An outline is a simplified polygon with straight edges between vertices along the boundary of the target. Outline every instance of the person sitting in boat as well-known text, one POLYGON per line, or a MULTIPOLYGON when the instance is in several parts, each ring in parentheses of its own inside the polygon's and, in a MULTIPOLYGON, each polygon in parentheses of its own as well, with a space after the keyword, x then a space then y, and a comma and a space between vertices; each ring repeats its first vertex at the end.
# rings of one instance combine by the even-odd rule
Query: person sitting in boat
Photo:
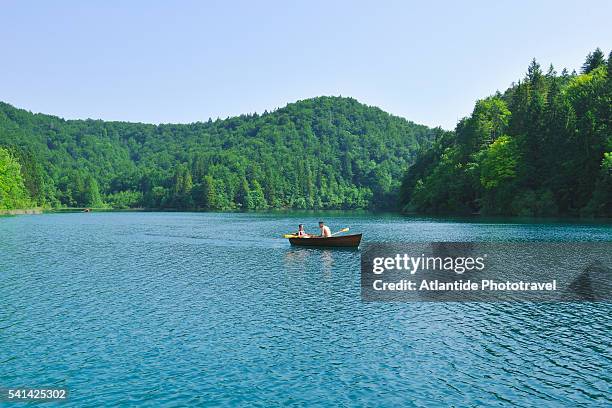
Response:
POLYGON ((320 237, 327 238, 327 237, 331 237, 331 231, 329 227, 325 225, 323 221, 319 221, 319 227, 321 231, 320 237))
POLYGON ((306 233, 304 229, 303 224, 299 224, 298 229, 298 231, 296 235, 299 237, 297 238, 310 238, 310 235, 306 233))

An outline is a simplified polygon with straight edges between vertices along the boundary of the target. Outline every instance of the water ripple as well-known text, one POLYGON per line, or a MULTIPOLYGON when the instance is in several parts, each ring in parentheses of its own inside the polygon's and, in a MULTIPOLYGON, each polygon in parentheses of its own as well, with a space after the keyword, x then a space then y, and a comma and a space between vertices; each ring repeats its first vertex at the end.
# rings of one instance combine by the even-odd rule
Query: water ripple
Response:
MULTIPOLYGON (((611 306, 605 303, 555 304, 483 303, 361 303, 359 285, 359 252, 291 248, 278 236, 303 221, 310 229, 317 223, 314 216, 254 214, 62 214, 0 219, 0 378, 3 386, 67 386, 71 392, 68 405, 111 406, 134 404, 156 406, 212 405, 383 406, 547 406, 610 405, 611 341, 611 306)), ((382 241, 419 240, 611 240, 609 226, 500 223, 470 223, 455 221, 407 220, 390 216, 360 217, 339 215, 337 222, 367 232, 366 239, 382 241)))

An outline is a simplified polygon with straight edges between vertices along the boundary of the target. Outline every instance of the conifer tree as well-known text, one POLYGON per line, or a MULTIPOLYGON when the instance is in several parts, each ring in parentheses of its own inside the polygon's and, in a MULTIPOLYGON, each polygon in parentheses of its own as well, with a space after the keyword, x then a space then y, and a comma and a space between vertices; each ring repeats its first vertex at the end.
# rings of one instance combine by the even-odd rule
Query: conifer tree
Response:
POLYGON ((602 52, 600 48, 596 48, 596 50, 591 53, 589 53, 582 67, 582 73, 589 73, 600 66, 605 64, 605 56, 603 52, 602 52))

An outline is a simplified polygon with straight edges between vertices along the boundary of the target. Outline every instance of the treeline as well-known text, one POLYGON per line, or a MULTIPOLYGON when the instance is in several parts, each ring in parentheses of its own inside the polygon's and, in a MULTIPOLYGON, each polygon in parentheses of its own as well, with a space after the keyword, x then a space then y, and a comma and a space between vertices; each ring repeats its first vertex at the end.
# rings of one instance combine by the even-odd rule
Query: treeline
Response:
MULTIPOLYGON (((226 210, 239 209, 289 208, 312 209, 392 208, 397 206, 399 189, 403 173, 414 158, 416 151, 429 145, 443 131, 425 127, 388 114, 377 108, 364 105, 351 98, 320 97, 294 103, 270 113, 243 115, 222 120, 176 125, 171 124, 155 125, 95 120, 67 120, 43 114, 34 114, 0 102, 0 143, 11 163, 17 162, 29 205, 52 207, 89 207, 226 210)), ((26 202, 0 196, 0 204, 6 206, 22 206, 26 202)), ((8 177, 14 180, 14 164, 10 174, 0 172, 0 183, 8 177)))
POLYGON ((580 74, 563 70, 559 75, 552 65, 544 73, 535 58, 529 66, 525 77, 505 91, 477 102, 471 115, 459 122, 454 132, 442 133, 431 147, 421 151, 415 163, 409 168, 402 182, 401 203, 405 211, 429 213, 473 213, 532 216, 580 215, 612 217, 612 52, 607 61, 602 50, 598 49, 588 55, 580 74))

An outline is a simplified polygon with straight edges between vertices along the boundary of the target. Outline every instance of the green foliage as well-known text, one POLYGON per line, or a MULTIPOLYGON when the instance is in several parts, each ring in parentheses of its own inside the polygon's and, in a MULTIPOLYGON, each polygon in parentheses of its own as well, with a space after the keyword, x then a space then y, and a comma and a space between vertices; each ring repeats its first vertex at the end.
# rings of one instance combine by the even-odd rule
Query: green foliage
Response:
POLYGON ((253 209, 259 210, 268 208, 268 204, 265 198, 263 189, 257 180, 254 180, 252 188, 250 192, 250 199, 252 207, 248 208, 253 209))
POLYGON ((218 210, 278 208, 388 208, 396 206, 402 173, 414 159, 417 150, 428 146, 440 130, 427 128, 388 114, 379 109, 361 104, 352 98, 320 97, 294 103, 270 113, 246 115, 219 120, 182 125, 167 124, 156 126, 147 124, 85 120, 65 120, 48 115, 34 114, 0 102, 0 144, 25 154, 19 156, 28 190, 36 203, 54 206, 100 206, 103 201, 115 208, 135 207, 218 210))
POLYGON ((585 215, 612 214, 612 152, 606 152, 602 161, 600 175, 596 183, 594 192, 591 199, 587 205, 581 212, 585 215))
POLYGON ((60 177, 57 184, 58 188, 57 194, 61 203, 69 207, 104 207, 98 183, 94 176, 81 170, 69 170, 60 177))
POLYGON ((458 146, 460 146, 463 158, 467 158, 473 152, 481 148, 485 148, 499 137, 507 127, 510 116, 510 112, 505 101, 501 97, 495 96, 477 102, 471 116, 459 124, 457 131, 458 146))
POLYGON ((28 195, 21 172, 21 166, 15 158, 6 149, 0 148, 0 209, 14 209, 25 208, 31 206, 31 201, 28 195))
POLYGON ((85 206, 92 207, 98 207, 103 205, 100 193, 98 184, 94 177, 90 175, 87 175, 84 180, 83 189, 81 193, 82 195, 81 203, 85 204, 85 206))
POLYGON ((121 192, 114 193, 107 196, 105 201, 111 208, 118 209, 126 209, 130 208, 139 207, 142 200, 143 196, 141 192, 133 191, 119 191, 121 192))
POLYGON ((495 140, 491 145, 482 150, 478 154, 480 165, 480 182, 483 187, 488 190, 493 189, 505 184, 516 177, 516 170, 519 159, 519 154, 514 142, 509 136, 505 135, 495 140))
POLYGON ((599 48, 586 59, 582 75, 556 74, 552 65, 544 75, 538 63, 533 59, 524 79, 504 92, 477 102, 472 114, 458 123, 454 134, 439 135, 432 147, 421 152, 402 180, 400 200, 404 210, 437 213, 454 213, 479 212, 490 214, 526 215, 570 215, 611 216, 612 188, 609 152, 612 148, 612 62, 606 61, 599 48))
POLYGON ((607 152, 605 153, 604 154, 604 158, 603 158, 601 167, 604 174, 608 174, 612 173, 612 152, 607 152))
POLYGON ((602 52, 600 48, 596 48, 596 50, 588 55, 582 67, 582 73, 589 73, 600 66, 604 65, 606 62, 604 53, 602 52))

